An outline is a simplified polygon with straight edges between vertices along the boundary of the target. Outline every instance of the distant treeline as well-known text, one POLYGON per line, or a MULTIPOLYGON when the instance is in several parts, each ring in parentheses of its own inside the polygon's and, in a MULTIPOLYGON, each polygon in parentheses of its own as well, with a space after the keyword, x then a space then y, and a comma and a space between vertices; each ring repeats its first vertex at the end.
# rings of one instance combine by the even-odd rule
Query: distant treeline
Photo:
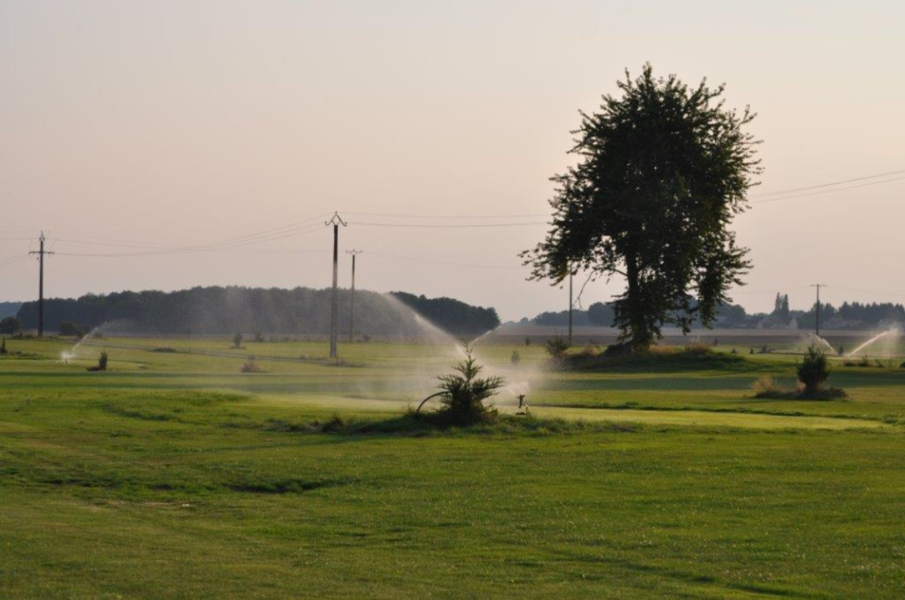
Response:
POLYGON ((14 316, 17 314, 22 304, 21 302, 0 302, 0 319, 7 317, 14 316))
MULTIPOLYGON (((821 327, 828 329, 864 329, 881 328, 896 323, 905 325, 905 308, 902 304, 845 302, 837 308, 828 303, 820 303, 821 327)), ((726 304, 719 307, 716 327, 733 328, 785 328, 793 325, 799 328, 810 329, 816 325, 816 303, 807 311, 790 309, 788 295, 778 294, 773 313, 748 313, 740 305, 726 304)), ((611 327, 614 315, 610 305, 598 302, 589 306, 588 310, 573 310, 573 325, 611 327)), ((568 326, 568 310, 556 312, 544 312, 531 319, 522 320, 537 325, 564 327, 568 326)))
POLYGON ((463 335, 480 334, 500 326, 500 320, 495 309, 475 306, 451 298, 445 297, 430 299, 423 295, 419 296, 403 292, 392 292, 391 295, 448 333, 463 335))
MULTIPOLYGON (((64 323, 75 324, 86 330, 108 323, 114 331, 142 333, 191 334, 261 333, 266 334, 327 334, 330 330, 332 290, 299 287, 294 289, 229 287, 198 287, 174 292, 151 291, 114 293, 103 295, 89 294, 76 299, 50 299, 45 301, 45 329, 58 332, 64 323)), ((435 324, 454 335, 478 334, 497 326, 499 322, 495 309, 475 307, 449 298, 430 299, 403 293, 386 294, 357 290, 355 294, 355 323, 357 335, 380 336, 414 336, 420 334, 419 326, 406 306, 410 307, 435 324)), ((37 327, 37 302, 27 302, 21 306, 17 314, 25 330, 37 327)), ((348 335, 350 297, 349 290, 339 290, 339 330, 348 335)))
MULTIPOLYGON (((608 304, 598 302, 590 305, 587 310, 573 309, 573 326, 588 326, 611 327, 615 316, 612 307, 608 304)), ((567 327, 569 322, 569 310, 554 312, 544 312, 529 321, 534 324, 544 326, 567 327)))

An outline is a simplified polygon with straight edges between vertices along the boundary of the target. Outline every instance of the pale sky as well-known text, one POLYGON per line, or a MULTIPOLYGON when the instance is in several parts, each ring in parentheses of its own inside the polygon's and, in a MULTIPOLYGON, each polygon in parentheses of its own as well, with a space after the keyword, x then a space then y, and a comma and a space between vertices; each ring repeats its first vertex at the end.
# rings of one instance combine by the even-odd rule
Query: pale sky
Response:
MULTIPOLYGON (((260 1, 0 1, 0 300, 28 300, 37 294, 37 263, 15 259, 37 246, 26 239, 45 229, 57 254, 47 260, 46 294, 55 297, 133 289, 177 289, 198 285, 329 286, 331 278, 329 230, 303 225, 270 234, 281 239, 214 252, 174 252, 140 255, 161 245, 185 248, 270 230, 338 210, 351 224, 341 232, 341 250, 360 248, 358 287, 446 295, 497 309, 505 320, 568 307, 565 291, 527 281, 516 254, 541 240, 545 225, 468 228, 379 227, 365 223, 450 224, 542 222, 549 213, 550 178, 575 159, 567 154, 580 109, 592 112, 627 68, 636 73, 649 60, 659 74, 675 73, 687 82, 726 82, 728 106, 750 105, 759 115, 751 130, 760 138, 765 173, 752 195, 905 169, 905 3, 889 1, 639 2, 571 1, 346 2, 260 1), (505 214, 484 219, 447 218, 505 214)), ((751 248, 754 269, 733 299, 750 310, 770 309, 777 290, 789 293, 794 308, 813 302, 809 283, 826 283, 825 299, 905 301, 903 226, 905 222, 905 179, 882 184, 756 205, 735 224, 741 243, 751 248)), ((589 284, 582 304, 608 300, 621 282, 589 284)), ((348 285, 349 259, 342 253, 341 282, 348 285)))

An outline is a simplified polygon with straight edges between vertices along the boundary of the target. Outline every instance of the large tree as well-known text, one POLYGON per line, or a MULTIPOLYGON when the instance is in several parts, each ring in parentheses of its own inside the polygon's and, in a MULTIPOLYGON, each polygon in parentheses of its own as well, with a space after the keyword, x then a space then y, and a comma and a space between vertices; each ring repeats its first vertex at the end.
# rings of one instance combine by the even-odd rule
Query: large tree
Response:
POLYGON ((626 71, 626 80, 619 82, 620 96, 605 95, 598 113, 583 114, 571 153, 579 156, 578 164, 553 178, 557 191, 550 203, 554 211, 551 230, 535 249, 521 254, 532 268, 532 279, 561 283, 571 272, 588 271, 594 276, 624 276, 627 288, 612 304, 624 347, 644 351, 660 336, 662 326, 673 323, 687 333, 697 318, 706 325, 712 323, 721 304, 729 301, 727 290, 749 269, 745 248, 737 247, 734 234, 728 228, 734 217, 745 209, 747 191, 754 183, 751 178, 762 172, 754 152, 759 142, 744 130, 755 116, 748 108, 740 113, 725 108, 721 96, 725 87, 709 88, 705 81, 692 89, 673 76, 656 79, 649 63, 636 80, 626 71))

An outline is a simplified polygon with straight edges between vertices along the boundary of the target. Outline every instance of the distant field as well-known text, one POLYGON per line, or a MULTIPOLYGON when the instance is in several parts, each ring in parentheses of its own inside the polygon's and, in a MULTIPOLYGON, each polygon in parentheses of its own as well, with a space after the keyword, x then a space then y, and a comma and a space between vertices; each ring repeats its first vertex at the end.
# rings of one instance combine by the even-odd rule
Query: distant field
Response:
POLYGON ((11 355, 0 360, 0 597, 145 597, 537 597, 904 597, 905 591, 905 370, 888 363, 849 368, 836 359, 830 384, 847 389, 850 399, 824 402, 756 400, 750 387, 765 374, 792 385, 796 355, 744 353, 744 344, 712 331, 726 353, 736 343, 743 360, 730 369, 708 364, 641 366, 566 373, 547 370, 542 344, 497 340, 477 346, 479 358, 510 381, 497 403, 503 412, 512 412, 516 394, 525 394, 536 418, 518 425, 468 432, 356 433, 355 424, 388 423, 432 391, 436 377, 457 360, 454 347, 376 342, 340 345, 342 363, 329 363, 324 342, 248 342, 233 350, 228 339, 112 338, 81 345, 66 364, 60 357, 74 351, 71 340, 7 341, 11 355), (110 354, 110 372, 89 373, 102 348, 110 354), (239 372, 251 355, 263 373, 239 372), (509 360, 516 349, 522 359, 516 368, 509 360))

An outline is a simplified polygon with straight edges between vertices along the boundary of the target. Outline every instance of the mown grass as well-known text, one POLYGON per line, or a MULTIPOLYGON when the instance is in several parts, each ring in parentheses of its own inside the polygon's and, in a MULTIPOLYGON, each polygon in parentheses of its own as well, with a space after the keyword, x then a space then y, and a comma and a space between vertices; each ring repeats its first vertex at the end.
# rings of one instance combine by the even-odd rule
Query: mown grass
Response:
MULTIPOLYGON (((83 366, 97 361, 90 353, 69 366, 52 360, 0 359, 0 589, 2 597, 343 597, 750 597, 754 596, 898 598, 905 594, 905 429, 900 421, 905 403, 904 374, 878 368, 836 369, 829 382, 850 391, 850 400, 818 402, 758 401, 750 391, 752 380, 767 370, 781 380, 794 377, 794 358, 757 357, 757 368, 692 368, 663 373, 635 369, 620 372, 534 373, 545 359, 541 351, 523 350, 523 364, 508 375, 533 374, 529 399, 537 418, 505 417, 498 424, 465 431, 431 429, 404 416, 404 405, 450 363, 450 357, 418 346, 362 344, 342 350, 361 367, 341 370, 311 361, 265 363, 267 373, 239 373, 247 352, 231 358, 110 348, 110 373, 88 373, 83 366), (676 425, 657 414, 717 411, 728 419, 725 426, 676 425), (610 406, 643 422, 561 418, 555 413, 610 406), (841 420, 858 418, 883 426, 832 431, 803 425, 819 415, 841 420), (741 428, 758 413, 788 415, 782 427, 741 428)), ((22 351, 55 358, 65 346, 59 342, 13 342, 22 351)), ((323 347, 274 343, 288 355, 322 355, 323 347)), ((482 354, 491 365, 506 365, 512 348, 488 348, 482 354)), ((150 347, 179 346, 179 340, 135 340, 150 347)), ((191 347, 203 351, 225 342, 192 340, 191 347)))

